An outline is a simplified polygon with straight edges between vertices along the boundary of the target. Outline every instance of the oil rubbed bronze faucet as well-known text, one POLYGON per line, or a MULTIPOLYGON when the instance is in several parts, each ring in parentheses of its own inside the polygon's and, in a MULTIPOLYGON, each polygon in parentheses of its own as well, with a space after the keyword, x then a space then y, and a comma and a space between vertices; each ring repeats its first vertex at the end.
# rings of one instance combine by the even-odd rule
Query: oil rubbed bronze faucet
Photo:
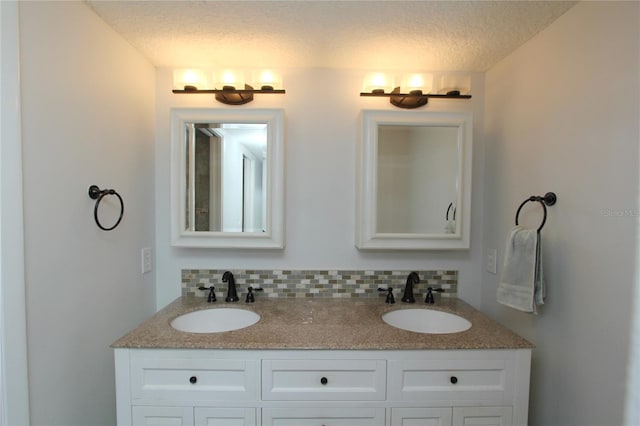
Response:
POLYGON ((413 288, 414 284, 421 282, 419 276, 417 272, 410 272, 407 278, 404 294, 401 300, 406 303, 415 303, 415 300, 413 292, 413 288))
POLYGON ((238 297, 236 288, 235 279, 233 275, 230 271, 226 271, 222 277, 222 281, 228 283, 227 295, 225 301, 228 302, 235 302, 239 301, 239 297, 238 297))

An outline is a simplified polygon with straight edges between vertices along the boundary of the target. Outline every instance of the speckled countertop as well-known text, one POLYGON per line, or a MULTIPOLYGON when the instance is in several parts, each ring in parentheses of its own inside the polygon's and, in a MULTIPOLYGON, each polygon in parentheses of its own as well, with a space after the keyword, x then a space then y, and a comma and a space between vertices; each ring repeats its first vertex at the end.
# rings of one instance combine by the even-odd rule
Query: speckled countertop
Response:
POLYGON ((466 303, 456 298, 440 298, 434 305, 397 303, 392 305, 384 304, 384 298, 358 299, 304 299, 262 298, 258 294, 254 304, 217 302, 209 305, 204 298, 188 297, 178 298, 132 331, 112 344, 112 348, 241 349, 344 349, 371 350, 414 349, 513 349, 534 347, 531 343, 495 322, 466 303), (197 334, 178 331, 171 327, 170 322, 179 315, 200 309, 221 308, 233 307, 250 310, 260 314, 261 320, 254 325, 243 329, 220 333, 197 334), (384 312, 411 307, 433 309, 454 313, 472 322, 472 327, 464 332, 448 334, 424 334, 401 330, 388 325, 380 318, 384 312))

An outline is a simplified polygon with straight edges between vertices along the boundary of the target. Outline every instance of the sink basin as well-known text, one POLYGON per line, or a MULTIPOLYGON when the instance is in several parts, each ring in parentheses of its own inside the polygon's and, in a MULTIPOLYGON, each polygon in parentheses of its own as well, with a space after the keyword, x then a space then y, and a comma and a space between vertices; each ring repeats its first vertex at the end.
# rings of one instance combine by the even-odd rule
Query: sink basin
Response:
POLYGON ((389 312, 382 316, 382 320, 386 323, 394 327, 401 329, 420 333, 437 334, 458 333, 469 329, 472 324, 467 320, 457 315, 445 312, 427 309, 402 309, 389 312))
POLYGON ((215 309, 205 309, 184 314, 176 318, 171 322, 171 326, 176 330, 193 333, 213 333, 231 331, 248 327, 256 323, 260 320, 260 315, 254 312, 243 309, 233 308, 217 308, 215 309))

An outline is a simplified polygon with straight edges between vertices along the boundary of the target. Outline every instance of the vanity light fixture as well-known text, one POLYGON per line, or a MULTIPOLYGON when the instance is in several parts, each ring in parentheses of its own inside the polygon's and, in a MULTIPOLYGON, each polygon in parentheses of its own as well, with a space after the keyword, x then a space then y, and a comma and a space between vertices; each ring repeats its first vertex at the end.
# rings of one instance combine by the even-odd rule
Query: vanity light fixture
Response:
POLYGON ((213 78, 213 83, 209 83, 206 72, 199 70, 183 69, 174 71, 174 88, 172 92, 178 94, 214 94, 217 101, 229 105, 241 105, 253 101, 255 94, 284 94, 286 90, 277 88, 281 86, 282 82, 280 76, 272 70, 262 70, 251 73, 251 83, 261 88, 257 89, 245 82, 245 73, 241 71, 229 70, 222 70, 211 74, 213 78))
MULTIPOLYGON (((412 109, 420 107, 428 103, 429 98, 470 99, 471 94, 460 94, 469 91, 468 77, 459 79, 465 87, 450 87, 442 93, 431 93, 436 91, 433 86, 433 76, 430 74, 422 74, 416 73, 403 75, 401 81, 401 85, 394 84, 394 78, 383 73, 368 73, 364 80, 363 90, 359 95, 365 97, 386 97, 390 98, 390 103, 397 107, 405 109, 412 109)), ((440 77, 440 86, 442 88, 445 76, 440 77)), ((450 85, 452 78, 446 80, 450 85)))

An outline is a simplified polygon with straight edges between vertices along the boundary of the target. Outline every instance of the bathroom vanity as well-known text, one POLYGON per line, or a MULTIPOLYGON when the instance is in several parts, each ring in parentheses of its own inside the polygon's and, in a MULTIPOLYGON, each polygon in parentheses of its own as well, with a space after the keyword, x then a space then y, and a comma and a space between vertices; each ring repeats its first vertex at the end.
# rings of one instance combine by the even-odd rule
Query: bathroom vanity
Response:
POLYGON ((181 297, 112 345, 115 351, 118 424, 237 425, 439 425, 527 425, 530 365, 532 345, 458 299, 441 299, 434 306, 421 303, 387 305, 379 299, 314 299, 310 300, 262 299, 253 304, 206 304, 202 298, 181 297), (190 311, 227 308, 231 305, 260 314, 260 321, 246 328, 220 333, 188 333, 175 330, 170 324, 174 318, 190 311), (472 323, 471 328, 460 333, 430 334, 407 331, 390 326, 380 319, 387 311, 410 308, 438 310, 459 315, 472 323))

